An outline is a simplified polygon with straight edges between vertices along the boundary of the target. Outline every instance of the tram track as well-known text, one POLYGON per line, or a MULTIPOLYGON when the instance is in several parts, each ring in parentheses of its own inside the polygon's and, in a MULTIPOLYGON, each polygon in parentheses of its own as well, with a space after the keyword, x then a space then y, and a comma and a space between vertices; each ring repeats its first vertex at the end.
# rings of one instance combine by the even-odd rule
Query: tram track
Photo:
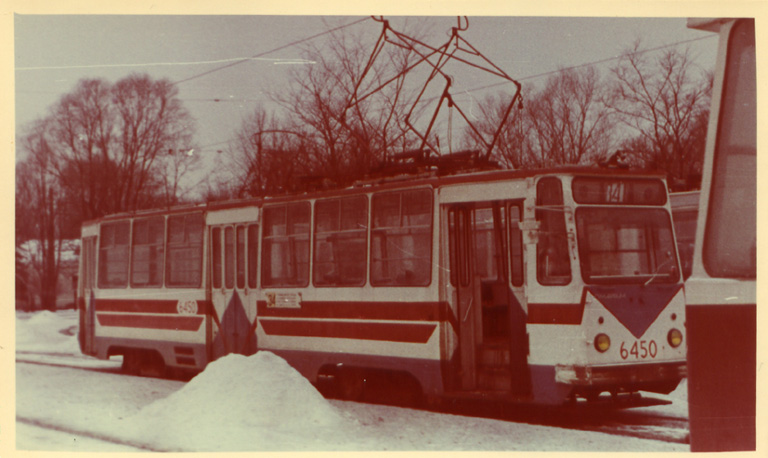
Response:
POLYGON ((159 452, 176 452, 179 450, 175 450, 156 448, 139 442, 127 440, 112 436, 79 429, 63 425, 50 422, 42 419, 22 416, 17 415, 16 419, 17 423, 20 423, 38 428, 95 440, 137 449, 138 451, 159 452))
POLYGON ((580 406, 542 406, 504 402, 498 402, 470 400, 453 400, 431 410, 442 413, 494 419, 513 422, 575 430, 598 432, 613 435, 680 444, 690 444, 688 419, 684 417, 632 409, 619 409, 606 406, 597 408, 588 405, 580 406))
POLYGON ((653 414, 637 413, 636 418, 624 418, 620 420, 610 420, 601 425, 585 426, 580 429, 615 435, 624 436, 682 444, 690 444, 689 433, 688 419, 679 417, 665 416, 653 414))
POLYGON ((97 360, 79 357, 70 353, 52 352, 17 351, 15 361, 17 363, 33 364, 40 365, 93 371, 98 372, 120 372, 120 363, 117 361, 107 361, 97 360))

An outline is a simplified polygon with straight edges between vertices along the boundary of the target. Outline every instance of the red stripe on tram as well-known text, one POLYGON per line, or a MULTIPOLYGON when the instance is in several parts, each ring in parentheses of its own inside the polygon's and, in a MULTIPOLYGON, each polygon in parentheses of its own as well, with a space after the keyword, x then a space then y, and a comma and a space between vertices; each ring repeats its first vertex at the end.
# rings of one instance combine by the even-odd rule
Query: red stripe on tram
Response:
POLYGON ((371 340, 413 343, 426 343, 436 328, 437 324, 407 323, 371 323, 326 321, 286 320, 258 320, 266 334, 272 335, 302 337, 341 338, 364 340, 371 340))

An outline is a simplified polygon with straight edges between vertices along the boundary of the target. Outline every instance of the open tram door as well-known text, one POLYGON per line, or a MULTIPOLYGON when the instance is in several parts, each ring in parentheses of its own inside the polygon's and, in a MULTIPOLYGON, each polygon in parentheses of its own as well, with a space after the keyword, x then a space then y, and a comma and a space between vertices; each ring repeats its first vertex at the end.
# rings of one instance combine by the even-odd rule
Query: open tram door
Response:
POLYGON ((450 272, 449 295, 456 306, 458 346, 455 368, 455 382, 452 391, 494 392, 504 396, 523 398, 530 394, 530 379, 527 359, 528 343, 526 328, 526 315, 523 308, 525 299, 522 265, 522 246, 519 225, 522 213, 522 202, 495 201, 454 204, 446 207, 444 212, 448 227, 448 249, 450 272))
POLYGON ((209 232, 210 258, 210 287, 209 292, 212 305, 209 316, 207 345, 211 361, 230 353, 251 354, 256 353, 255 329, 257 305, 256 289, 259 228, 258 219, 258 208, 250 207, 212 212, 207 215, 207 224, 209 232))

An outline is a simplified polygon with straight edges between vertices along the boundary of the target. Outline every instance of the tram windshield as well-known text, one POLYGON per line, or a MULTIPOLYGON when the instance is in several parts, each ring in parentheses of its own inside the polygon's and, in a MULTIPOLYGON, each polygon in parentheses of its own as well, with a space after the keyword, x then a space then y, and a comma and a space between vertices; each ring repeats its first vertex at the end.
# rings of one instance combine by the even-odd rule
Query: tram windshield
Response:
POLYGON ((582 276, 585 283, 672 283, 679 281, 679 270, 670 217, 664 209, 649 209, 606 207, 581 207, 576 210, 577 235, 582 276))

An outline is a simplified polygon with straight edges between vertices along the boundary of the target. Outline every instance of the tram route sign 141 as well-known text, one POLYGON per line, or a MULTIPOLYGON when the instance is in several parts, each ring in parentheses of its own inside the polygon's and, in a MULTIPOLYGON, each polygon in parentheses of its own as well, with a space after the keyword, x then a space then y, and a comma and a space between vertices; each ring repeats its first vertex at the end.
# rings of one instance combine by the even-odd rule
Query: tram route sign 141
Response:
POLYGON ((301 308, 301 293, 289 292, 267 292, 265 293, 267 308, 301 308))

